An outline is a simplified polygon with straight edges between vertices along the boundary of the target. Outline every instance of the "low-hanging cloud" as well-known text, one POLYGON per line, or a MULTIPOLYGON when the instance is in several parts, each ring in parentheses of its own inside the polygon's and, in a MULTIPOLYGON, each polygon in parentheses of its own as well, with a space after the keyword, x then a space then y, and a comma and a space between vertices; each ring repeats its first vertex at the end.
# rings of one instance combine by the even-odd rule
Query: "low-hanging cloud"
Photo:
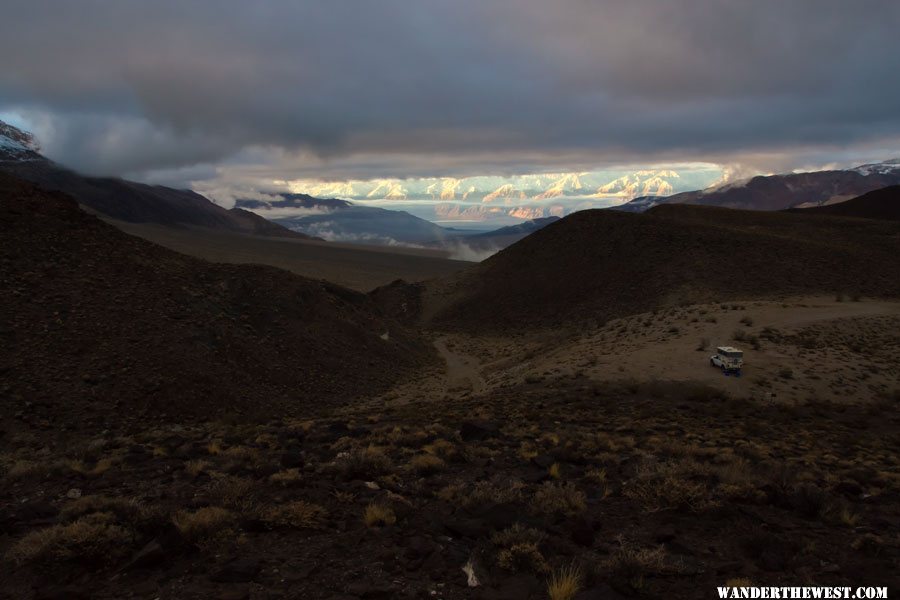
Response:
POLYGON ((439 0, 422 4, 398 0, 303 3, 274 0, 263 4, 232 0, 138 2, 134 0, 16 0, 5 5, 0 28, 0 112, 16 112, 36 129, 48 156, 89 172, 166 179, 204 165, 217 165, 201 175, 211 179, 251 164, 258 179, 286 179, 295 170, 330 178, 394 177, 536 170, 652 160, 754 161, 762 168, 797 166, 817 157, 854 155, 853 148, 895 148, 900 135, 900 39, 896 35, 900 6, 895 0, 818 0, 730 2, 719 0, 645 1, 439 0))

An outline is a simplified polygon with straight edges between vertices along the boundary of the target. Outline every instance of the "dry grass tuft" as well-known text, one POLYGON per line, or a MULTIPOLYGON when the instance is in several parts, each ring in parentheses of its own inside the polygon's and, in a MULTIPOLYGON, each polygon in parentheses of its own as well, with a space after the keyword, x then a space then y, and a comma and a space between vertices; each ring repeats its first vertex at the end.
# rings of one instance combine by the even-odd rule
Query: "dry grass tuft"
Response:
POLYGON ((259 488, 253 480, 215 473, 215 478, 207 487, 207 491, 211 504, 239 512, 243 514, 253 514, 259 507, 259 488))
POLYGON ((620 546, 610 557, 606 562, 606 565, 615 577, 626 583, 634 590, 641 590, 644 586, 645 576, 661 572, 665 569, 665 552, 662 546, 651 548, 640 548, 620 538, 620 546))
POLYGON ((538 548, 537 544, 529 542, 523 542, 514 544, 501 550, 497 556, 498 565, 503 568, 515 572, 523 572, 528 571, 538 573, 544 573, 549 571, 549 567, 544 557, 538 548))
POLYGON ((531 505, 535 511, 545 514, 551 514, 560 513, 571 516, 579 514, 586 509, 586 494, 577 488, 574 483, 569 482, 561 485, 547 482, 535 492, 531 505))
POLYGON ((548 581, 547 590, 550 600, 572 600, 581 589, 582 579, 581 569, 576 565, 569 565, 554 572, 548 581))
POLYGON ((180 511, 171 519, 175 525, 187 541, 196 545, 202 549, 214 546, 232 535, 237 522, 236 515, 231 511, 218 507, 205 507, 193 512, 185 511, 180 511))
POLYGON ((18 564, 37 562, 54 562, 72 560, 78 560, 90 562, 106 562, 119 558, 130 551, 130 546, 134 539, 133 532, 115 523, 115 517, 109 513, 94 513, 67 524, 62 524, 31 532, 14 544, 6 554, 6 558, 18 564))
POLYGON ((369 527, 392 525, 396 522, 396 515, 391 507, 375 502, 371 502, 366 508, 364 512, 363 520, 366 526, 369 527))
POLYGON ((208 470, 211 465, 209 461, 198 459, 185 461, 184 465, 185 471, 192 476, 196 476, 208 470))
POLYGON ((293 468, 291 469, 283 470, 273 474, 269 478, 269 482, 275 484, 279 484, 285 487, 299 483, 302 479, 302 476, 298 468, 293 468))
POLYGON ((369 479, 388 472, 392 466, 391 460, 382 447, 370 445, 365 448, 358 449, 349 453, 338 461, 339 467, 347 478, 360 478, 369 479))
POLYGON ((707 476, 707 469, 692 460, 671 460, 663 462, 646 462, 640 466, 634 478, 629 481, 622 492, 625 496, 638 502, 648 511, 653 512, 669 509, 683 508, 695 511, 701 511, 717 506, 718 502, 703 479, 707 476))
POLYGON ((442 459, 436 456, 429 454, 424 454, 415 456, 410 462, 410 468, 419 475, 427 476, 438 472, 444 469, 446 465, 442 459))
POLYGON ((148 510, 134 499, 116 498, 99 495, 89 495, 74 500, 65 505, 60 513, 60 520, 69 521, 94 513, 107 513, 115 515, 121 522, 136 523, 148 517, 148 510))
POLYGON ((520 502, 524 499, 523 490, 525 486, 520 480, 506 480, 504 481, 480 481, 471 486, 465 483, 456 483, 446 486, 437 492, 437 496, 442 500, 459 505, 464 508, 492 503, 499 504, 520 502))
POLYGON ((318 529, 323 528, 327 517, 327 510, 321 506, 301 500, 290 502, 272 507, 264 512, 263 521, 275 525, 299 528, 318 529))

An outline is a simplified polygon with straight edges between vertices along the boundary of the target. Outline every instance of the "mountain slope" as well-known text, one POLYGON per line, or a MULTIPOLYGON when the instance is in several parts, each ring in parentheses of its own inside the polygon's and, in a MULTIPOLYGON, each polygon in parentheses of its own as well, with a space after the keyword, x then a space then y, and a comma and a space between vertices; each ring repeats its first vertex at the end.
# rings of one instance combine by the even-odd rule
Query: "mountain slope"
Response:
POLYGON ((265 201, 242 199, 236 201, 236 207, 247 209, 293 231, 330 241, 388 245, 418 245, 437 239, 443 239, 453 235, 453 230, 447 229, 403 211, 359 205, 349 201, 336 199, 321 199, 305 194, 280 194, 274 199, 265 201))
POLYGON ((0 408, 10 418, 27 403, 47 421, 98 418, 150 419, 162 415, 215 418, 225 413, 289 414, 298 405, 326 405, 381 389, 431 358, 431 350, 415 336, 383 317, 365 295, 324 282, 307 279, 270 267, 213 264, 181 255, 123 233, 79 209, 73 199, 0 174, 0 262, 0 337, 4 395, 13 400, 0 408))
POLYGON ((153 223, 171 226, 183 225, 258 235, 282 237, 304 238, 309 237, 286 229, 245 211, 230 211, 191 191, 143 184, 116 178, 104 178, 83 176, 51 161, 39 154, 31 135, 0 121, 0 170, 48 189, 61 191, 72 196, 83 206, 110 218, 133 223, 153 223))
POLYGON ((821 214, 838 216, 900 221, 900 184, 873 191, 848 201, 830 205, 798 209, 789 209, 793 212, 802 212, 812 214, 821 214))
POLYGON ((456 246, 465 247, 474 252, 494 252, 509 246, 550 224, 558 221, 559 217, 553 216, 536 219, 486 232, 452 238, 447 240, 435 242, 435 246, 452 248, 456 246))
POLYGON ((850 170, 837 170, 753 177, 749 180, 711 189, 679 193, 662 198, 648 197, 639 197, 617 208, 629 212, 640 212, 659 204, 692 204, 752 210, 781 210, 796 207, 816 206, 844 201, 883 187, 900 184, 900 165, 895 160, 873 165, 864 165, 850 170))
POLYGON ((426 316, 441 325, 469 329, 495 329, 510 326, 537 328, 549 327, 570 321, 598 321, 680 303, 817 293, 857 293, 869 296, 900 296, 900 263, 894 259, 900 247, 897 224, 796 214, 755 212, 679 205, 662 205, 642 215, 595 209, 575 213, 527 237, 480 264, 446 280, 432 283, 426 294, 426 316))

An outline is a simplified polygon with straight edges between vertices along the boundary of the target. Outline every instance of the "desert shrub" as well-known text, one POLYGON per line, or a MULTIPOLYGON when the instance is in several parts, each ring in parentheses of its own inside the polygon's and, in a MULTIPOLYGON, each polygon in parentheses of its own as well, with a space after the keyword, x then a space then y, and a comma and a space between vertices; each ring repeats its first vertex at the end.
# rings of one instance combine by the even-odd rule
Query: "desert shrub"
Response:
POLYGON ((291 469, 283 470, 270 475, 269 482, 275 484, 279 484, 286 487, 287 486, 294 485, 298 483, 303 479, 298 468, 293 468, 291 469))
POLYGON ((704 337, 702 338, 701 338, 696 349, 698 351, 706 351, 709 347, 710 343, 710 339, 705 337, 704 337))
POLYGON ((464 508, 487 504, 498 504, 520 502, 524 499, 523 494, 524 484, 517 480, 500 480, 498 481, 480 481, 471 486, 465 483, 454 483, 440 490, 437 494, 440 499, 456 504, 464 508))
POLYGON ((518 544, 532 543, 538 545, 546 539, 546 534, 539 530, 516 523, 515 524, 503 530, 492 533, 491 537, 491 541, 495 546, 502 547, 509 547, 518 544))
POLYGON ((422 450, 427 453, 446 459, 451 459, 459 455, 458 450, 455 443, 445 439, 438 439, 433 442, 422 447, 422 450))
POLYGON ((263 520, 268 523, 274 525, 299 528, 318 529, 324 526, 327 515, 327 510, 321 506, 301 500, 297 500, 288 503, 270 507, 264 511, 263 520))
POLYGON ((731 336, 734 341, 742 342, 747 341, 749 337, 747 332, 742 329, 736 329, 731 336))
POLYGON ((580 568, 576 565, 569 565, 553 572, 547 584, 547 592, 550 600, 572 600, 581 589, 582 581, 582 574, 580 568))
POLYGON ((537 544, 530 542, 520 542, 504 548, 498 552, 497 558, 497 562, 500 567, 515 572, 529 572, 543 573, 550 570, 546 560, 540 551, 537 544))
POLYGON ((226 475, 216 474, 215 478, 206 488, 208 496, 212 505, 226 508, 244 514, 254 514, 260 503, 260 490, 255 482, 249 479, 226 475))
POLYGON ((78 519, 71 523, 56 525, 29 533, 12 545, 6 554, 6 558, 19 564, 37 562, 57 562, 75 560, 94 563, 112 562, 129 552, 134 539, 133 532, 115 522, 114 516, 110 513, 94 513, 78 519))
POLYGON ((237 522, 236 515, 231 511, 218 507, 204 507, 192 512, 188 511, 180 511, 173 516, 172 521, 178 529, 185 540, 203 549, 211 548, 231 537, 237 522))
POLYGON ((377 502, 371 502, 364 511, 363 520, 366 526, 369 527, 392 525, 396 522, 396 515, 391 507, 377 502))
POLYGON ((752 327, 754 323, 753 319, 748 316, 746 316, 741 319, 740 318, 740 323, 748 327, 752 327))
POLYGON ((364 448, 357 449, 348 453, 336 462, 345 476, 351 479, 372 478, 390 471, 392 464, 390 459, 381 447, 370 445, 364 448))
POLYGON ((625 496, 638 502, 649 512, 679 508, 700 511, 715 507, 718 503, 707 484, 708 470, 701 465, 691 460, 671 460, 662 462, 647 461, 640 465, 634 477, 628 481, 623 490, 625 496))
POLYGON ((5 467, 5 477, 10 480, 15 480, 24 479, 33 476, 39 476, 46 475, 49 471, 47 463, 27 460, 10 461, 5 467))
POLYGON ((59 515, 61 520, 70 521, 94 513, 109 513, 115 515, 120 521, 131 523, 139 522, 148 514, 145 508, 138 502, 132 499, 106 497, 101 495, 87 495, 72 501, 65 505, 59 515))
POLYGON ((419 475, 427 476, 439 472, 445 468, 445 462, 440 458, 430 454, 422 454, 414 457, 410 462, 410 468, 419 475))
POLYGON ((662 546, 651 548, 641 548, 621 538, 619 548, 607 559, 606 566, 610 571, 614 579, 628 586, 633 590, 638 591, 644 588, 646 576, 662 572, 665 567, 665 552, 662 546))
POLYGON ((198 459, 185 461, 184 466, 185 471, 192 476, 196 476, 208 470, 211 465, 209 461, 198 459))
POLYGON ((544 514, 551 514, 560 513, 572 516, 583 512, 586 508, 586 494, 577 488, 574 483, 555 484, 547 481, 535 493, 531 505, 536 512, 544 514))

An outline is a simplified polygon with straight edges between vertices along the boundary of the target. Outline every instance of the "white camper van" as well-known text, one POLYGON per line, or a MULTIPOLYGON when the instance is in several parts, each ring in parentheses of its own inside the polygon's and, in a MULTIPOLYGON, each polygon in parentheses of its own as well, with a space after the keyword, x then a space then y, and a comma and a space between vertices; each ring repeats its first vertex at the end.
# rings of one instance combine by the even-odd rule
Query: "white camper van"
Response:
POLYGON ((716 353, 710 357, 710 365, 721 368, 724 372, 740 372, 743 366, 743 352, 736 348, 729 346, 716 347, 716 353))

